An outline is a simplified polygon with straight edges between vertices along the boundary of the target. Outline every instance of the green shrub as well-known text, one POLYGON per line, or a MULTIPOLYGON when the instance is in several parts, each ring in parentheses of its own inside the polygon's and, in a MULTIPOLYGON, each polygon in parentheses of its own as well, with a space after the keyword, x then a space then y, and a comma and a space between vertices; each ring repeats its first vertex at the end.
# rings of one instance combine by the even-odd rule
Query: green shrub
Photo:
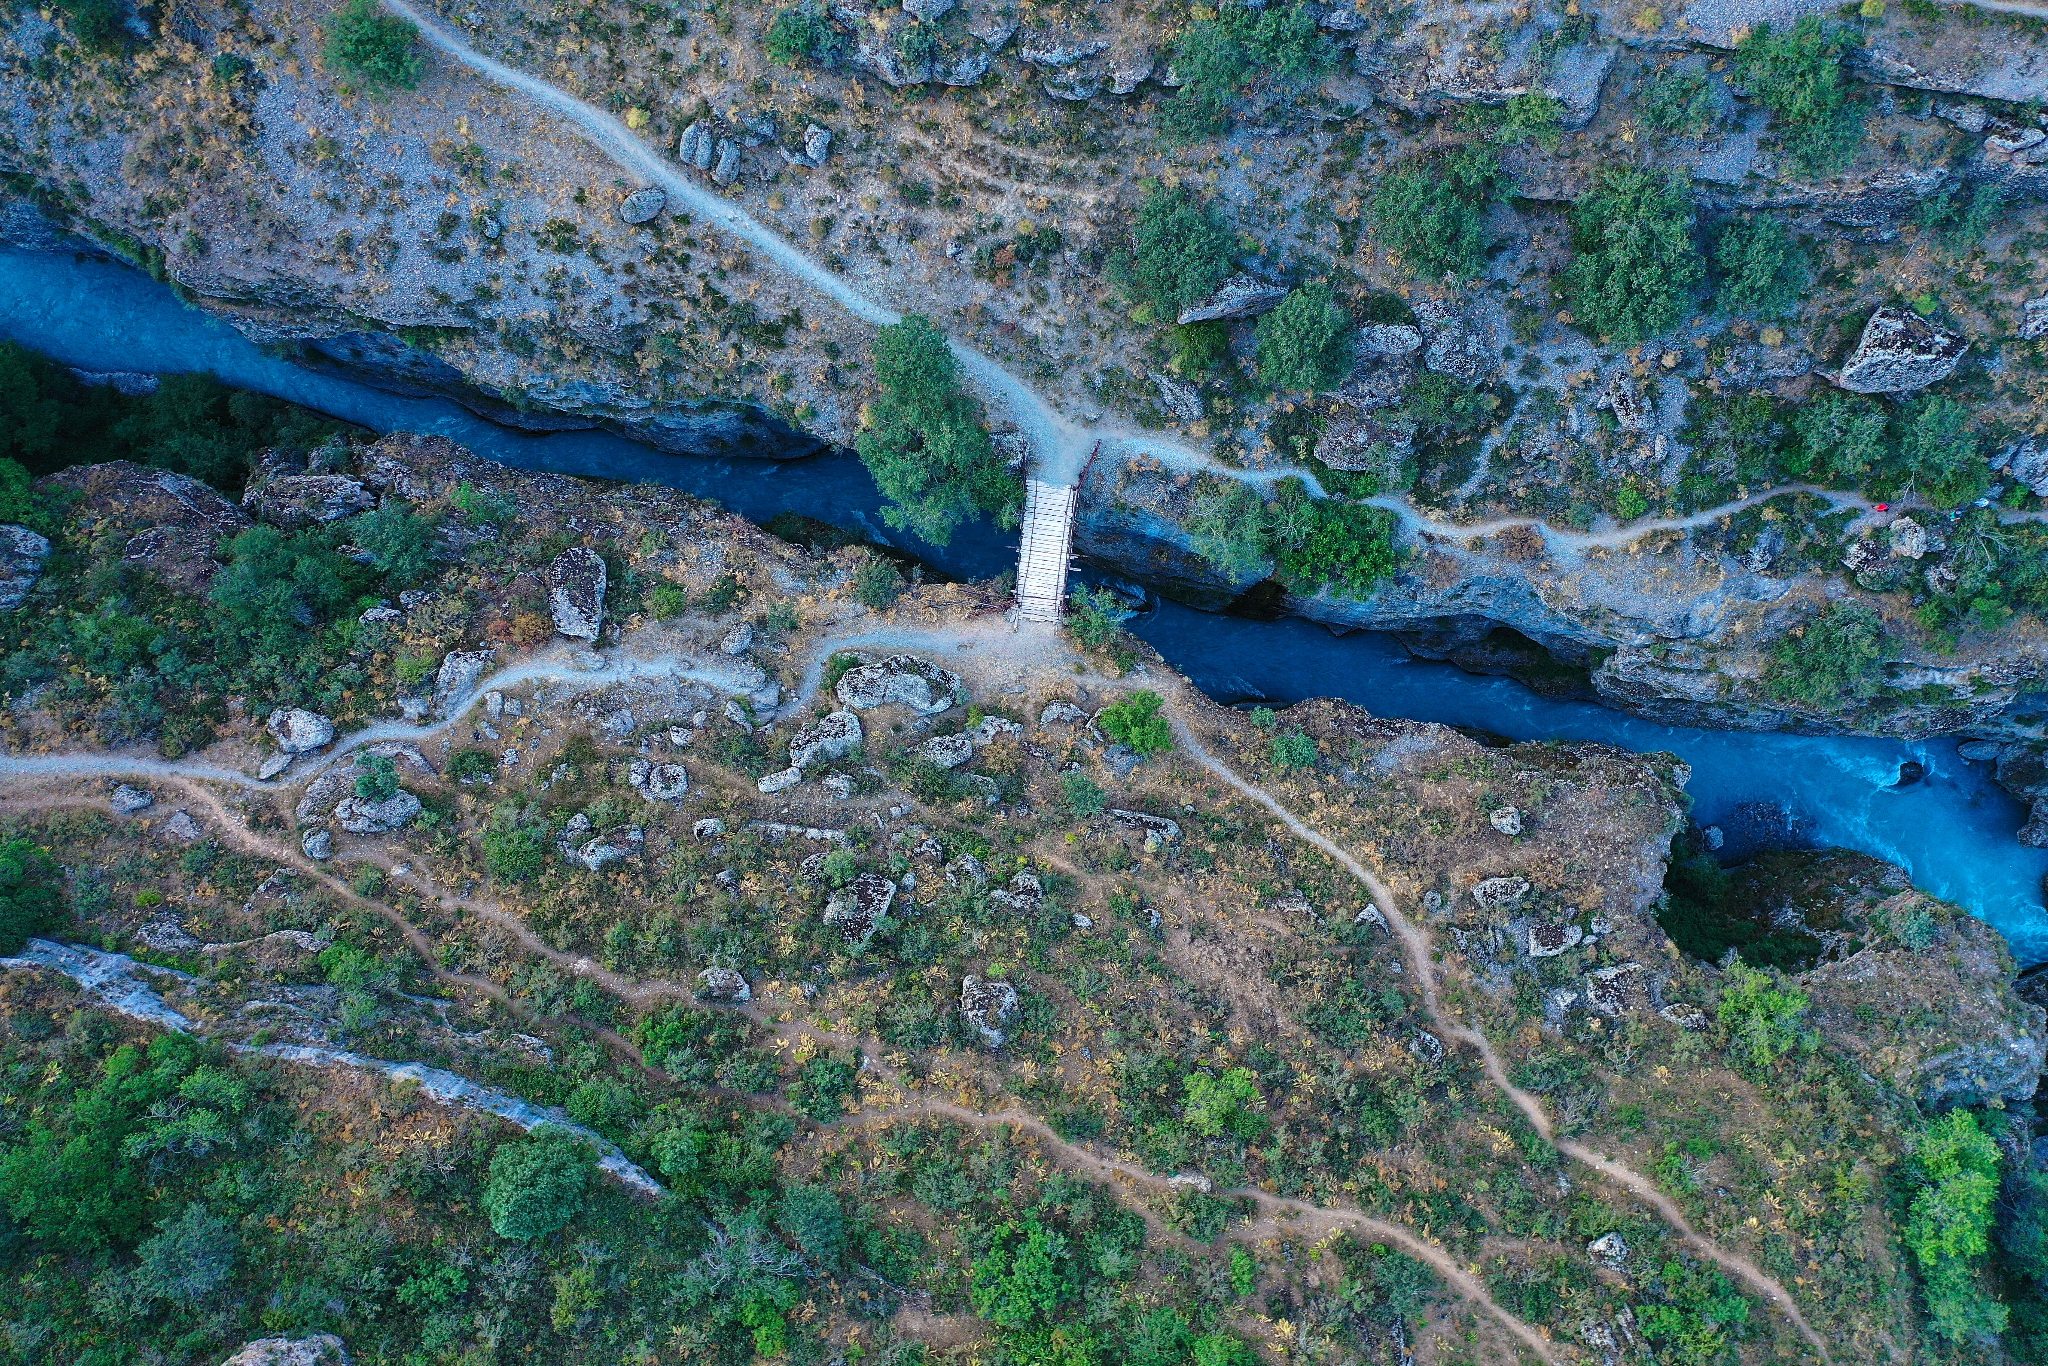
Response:
POLYGON ((587 1142, 563 1129, 543 1127, 525 1139, 501 1143, 493 1154, 481 1205, 499 1237, 533 1243, 560 1232, 583 1207, 595 1162, 587 1142))
POLYGON ((1803 1025, 1811 998, 1773 974, 1750 967, 1738 958, 1729 964, 1717 1008, 1717 1019, 1731 1047, 1747 1065, 1758 1070, 1768 1069, 1793 1050, 1811 1041, 1803 1025))
POLYGON ((1157 692, 1140 690, 1104 708, 1096 720, 1106 735, 1143 756, 1165 753, 1174 747, 1171 724, 1162 714, 1163 699, 1157 692))
POLYGON ((945 545, 958 525, 979 512, 1012 519, 1021 501, 1021 483, 994 451, 979 405, 963 387, 960 368, 943 335, 926 318, 914 314, 880 330, 872 349, 879 394, 870 407, 868 424, 857 439, 857 451, 889 503, 883 519, 898 530, 910 530, 936 545, 945 545))
POLYGON ((420 48, 418 30, 412 23, 385 12, 375 0, 349 0, 323 23, 321 62, 341 79, 344 86, 376 94, 416 87, 424 72, 426 58, 420 48))
POLYGON ((387 756, 365 752, 358 755, 355 761, 356 775, 353 788, 355 796, 368 802, 382 802, 397 795, 400 785, 393 759, 387 756))
POLYGON ((1475 278, 1485 269, 1488 238, 1485 221, 1492 206, 1503 194, 1506 182, 1496 152, 1485 146, 1469 145, 1418 153, 1386 173, 1371 201, 1368 213, 1375 239, 1410 271, 1424 277, 1451 275, 1467 279, 1475 278))
POLYGON ((1263 1111, 1264 1102, 1254 1074, 1247 1068, 1230 1068, 1218 1076, 1199 1071, 1188 1074, 1183 1083, 1182 1117, 1193 1131, 1207 1138, 1230 1136, 1250 1142, 1265 1132, 1269 1122, 1263 1111))
POLYGON ((1572 240, 1576 255, 1563 274, 1564 292, 1580 324, 1593 334, 1630 346, 1669 331, 1683 318, 1690 298, 1705 274, 1693 236, 1694 217, 1690 195, 1680 183, 1638 167, 1602 171, 1591 190, 1571 211, 1572 240))
POLYGON ((1988 1251, 1999 1188, 2000 1151, 1993 1139, 1982 1131, 1974 1114, 1960 1108, 1926 1123, 1904 1168, 1911 1191, 1903 1240, 1920 1268, 1930 1321, 1937 1335, 1954 1345, 2000 1333, 2007 1324, 2007 1308, 1991 1297, 1979 1282, 1977 1266, 1988 1251))
POLYGON ((0 955, 17 954, 29 938, 48 936, 61 928, 67 918, 63 892, 56 868, 43 848, 26 839, 16 838, 0 843, 0 955))
POLYGON ((1191 513, 1185 525, 1194 552, 1210 562, 1219 572, 1233 579, 1247 579, 1262 572, 1268 559, 1261 527, 1265 509, 1257 494, 1240 481, 1203 476, 1190 501, 1191 513))
POLYGON ((647 596, 647 607, 650 614, 658 620, 669 620, 682 615, 689 607, 689 594, 684 585, 664 579, 656 582, 649 588, 647 596))
POLYGON ((842 1117, 857 1089, 858 1065, 854 1059, 826 1052, 814 1057, 803 1065, 789 1088, 790 1103, 797 1112, 819 1123, 829 1123, 842 1117))
POLYGON ((127 9, 117 0, 56 0, 54 8, 63 14, 72 32, 86 49, 108 55, 121 51, 125 45, 125 24, 127 9))
POLYGON ((1351 362, 1350 321, 1326 284, 1316 283, 1292 290, 1278 306, 1258 320, 1255 331, 1260 378, 1275 391, 1317 391, 1332 387, 1342 379, 1351 362))
POLYGON ((1562 140, 1564 105, 1557 97, 1541 91, 1531 90, 1513 96, 1498 107, 1479 106, 1474 112, 1486 121, 1491 139, 1499 145, 1514 146, 1533 140, 1546 151, 1555 150, 1562 140))
POLYGON ((786 67, 798 67, 807 62, 829 64, 835 53, 838 37, 819 8, 805 3, 781 10, 774 17, 764 38, 764 50, 773 62, 786 67))
POLYGON ((818 1185, 798 1184, 785 1189, 781 1198, 777 1221, 802 1251, 827 1269, 836 1269, 843 1259, 847 1244, 847 1220, 839 1199, 831 1190, 818 1185))
POLYGON ((1085 819, 1098 814, 1105 809, 1107 796, 1103 788, 1083 773, 1071 772, 1061 776, 1060 784, 1061 803, 1069 815, 1078 819, 1085 819))
POLYGON ((1710 81, 1705 71, 1697 66, 1674 63, 1659 68, 1649 76, 1642 104, 1642 121, 1654 131, 1670 134, 1700 135, 1712 130, 1720 120, 1710 81))
POLYGON ((1997 224, 2004 205, 2004 190, 1996 184, 1979 183, 1965 195, 1959 186, 1949 184, 1915 210, 1915 222, 1948 252, 1959 255, 1982 245, 1993 226, 1997 224))
POLYGON ((1828 388, 1798 407, 1791 415, 1792 440, 1780 458, 1783 471, 1794 478, 1809 479, 1829 487, 1852 487, 1885 458, 1886 413, 1876 400, 1828 388))
POLYGON ((1423 429, 1450 434, 1467 434, 1480 430, 1491 422, 1500 405, 1499 397, 1488 390, 1433 371, 1423 371, 1410 383, 1403 408, 1423 429))
POLYGON ((1774 698, 1825 708, 1846 699, 1867 700, 1875 696, 1883 683, 1881 667, 1887 642, 1883 623, 1874 611, 1860 604, 1840 603, 1827 607, 1799 633, 1789 636, 1777 644, 1764 678, 1774 698))
POLYGON ((871 555, 856 572, 854 579, 854 596, 861 605, 875 611, 886 610, 900 598, 905 586, 902 576, 891 562, 879 555, 871 555))
POLYGON ((1275 767, 1286 769, 1309 769, 1315 766, 1320 756, 1319 748, 1315 740, 1305 732, 1297 729, 1282 732, 1273 736, 1269 746, 1269 759, 1275 767))
POLYGON ((1759 213, 1731 220, 1714 239, 1713 261, 1720 277, 1716 292, 1716 305, 1724 312, 1761 318, 1781 318, 1793 314, 1812 277, 1809 255, 1803 243, 1774 215, 1759 213))
POLYGON ((1231 4, 1192 26, 1176 46, 1172 63, 1184 84, 1161 109, 1160 127, 1168 142, 1187 143, 1215 136, 1226 131, 1241 100, 1258 90, 1282 95, 1321 80, 1336 59, 1331 46, 1317 27, 1314 8, 1298 1, 1294 4, 1253 7, 1231 4))
POLYGON ((1675 1259, 1665 1261, 1643 1277, 1643 1288, 1652 1297, 1635 1303, 1632 1308, 1645 1336, 1658 1347, 1657 1361, 1679 1366, 1714 1366, 1728 1359, 1734 1342, 1750 1320, 1751 1305, 1717 1269, 1675 1259))
POLYGON ((1021 1224, 1007 1223, 996 1229, 991 1249, 974 1264, 970 1279, 970 1299, 977 1314, 999 1327, 1026 1331, 1048 1323, 1062 1306, 1079 1292, 1079 1275, 1067 1238, 1031 1216, 1021 1224))
POLYGON ((1236 253, 1233 235, 1208 203, 1184 189, 1153 186, 1140 208, 1133 235, 1132 292, 1164 320, 1171 321, 1182 310, 1206 299, 1233 273, 1236 253))
POLYGON ((549 839, 545 830, 510 818, 496 819, 481 837, 481 846, 485 867, 491 877, 500 884, 515 884, 529 881, 538 876, 546 866, 549 852, 549 839))
POLYGON ((1750 95, 1772 113, 1776 135, 1792 168, 1804 175, 1819 176, 1842 170, 1852 161, 1863 137, 1862 116, 1854 101, 1844 66, 1845 53, 1856 41, 1847 31, 1824 24, 1817 16, 1807 16, 1786 30, 1774 32, 1769 24, 1757 25, 1736 47, 1735 74, 1750 95))

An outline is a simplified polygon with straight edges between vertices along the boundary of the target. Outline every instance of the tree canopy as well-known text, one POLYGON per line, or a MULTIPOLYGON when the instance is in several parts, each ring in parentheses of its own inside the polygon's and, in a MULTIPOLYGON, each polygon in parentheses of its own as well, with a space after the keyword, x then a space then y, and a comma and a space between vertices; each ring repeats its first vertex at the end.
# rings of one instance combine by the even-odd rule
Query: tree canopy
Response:
POLYGON ((866 424, 856 441, 857 451, 889 503, 883 515, 892 527, 911 531, 938 546, 948 543, 954 530, 971 516, 984 513, 1012 523, 1021 502, 1021 484, 995 451, 978 402, 964 389, 960 367, 943 336, 926 317, 914 314, 881 329, 874 344, 873 357, 878 394, 865 412, 866 424))

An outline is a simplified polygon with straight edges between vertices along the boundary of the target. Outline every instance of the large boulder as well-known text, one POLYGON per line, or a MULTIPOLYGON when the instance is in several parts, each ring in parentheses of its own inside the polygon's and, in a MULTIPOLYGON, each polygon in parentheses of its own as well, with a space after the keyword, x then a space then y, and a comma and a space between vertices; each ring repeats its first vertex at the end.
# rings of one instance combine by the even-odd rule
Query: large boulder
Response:
POLYGON ((41 483, 75 496, 70 520, 86 540, 110 539, 120 545, 123 559, 142 568, 170 587, 192 594, 203 594, 221 563, 215 556, 221 543, 248 527, 248 519, 238 506, 195 478, 126 461, 63 469, 41 483))
POLYGON ((1006 981, 969 974, 962 978, 960 1001, 961 1014, 989 1046, 995 1047, 1002 1045, 1008 1037, 1004 1025, 1020 1004, 1019 995, 1013 985, 1006 981))
POLYGON ((243 508, 261 522, 287 529, 300 529, 335 522, 376 507, 376 497, 361 482, 342 474, 278 474, 252 483, 243 495, 243 508))
POLYGON ((1180 311, 1176 320, 1181 326, 1199 322, 1247 318, 1271 311, 1286 297, 1288 291, 1283 287, 1266 283, 1247 275, 1237 275, 1225 281, 1207 298, 1180 311))
POLYGON ((652 221, 666 208, 667 193, 659 187, 647 187, 629 194, 621 203, 618 210, 620 219, 628 225, 639 225, 652 221))
POLYGON ((324 1333, 296 1339, 279 1337, 252 1341, 222 1362, 220 1366, 351 1366, 351 1359, 340 1338, 324 1333))
POLYGON ((962 681, 956 674, 913 656, 895 655, 864 662, 842 675, 834 691, 843 706, 855 711, 864 711, 894 703, 926 715, 943 711, 952 706, 962 681))
POLYGON ((573 639, 596 641, 602 627, 607 586, 607 570, 603 558, 588 547, 577 546, 565 550, 549 564, 546 574, 552 615, 557 632, 573 639))
POLYGON ((863 741, 863 729, 859 718, 850 711, 833 712, 799 731, 791 738, 789 754, 791 767, 798 770, 843 758, 863 741))
POLYGON ((287 755, 296 755, 320 748, 333 740, 335 732, 334 722, 324 715, 302 708, 279 708, 267 717, 266 728, 275 740, 280 751, 287 755))
POLYGON ((12 611, 19 608, 40 577, 43 566, 51 551, 51 545, 45 537, 25 527, 12 524, 0 524, 0 611, 12 611))
POLYGON ((892 906, 899 886, 893 881, 875 872, 862 872, 846 887, 833 892, 829 898, 824 917, 826 922, 836 928, 850 947, 864 946, 872 937, 892 906))
POLYGON ((389 833, 409 826, 422 812, 422 802, 414 794, 401 790, 390 797, 376 800, 351 795, 342 799, 334 808, 334 819, 344 831, 355 834, 378 834, 389 833))
POLYGON ((2006 475, 2039 497, 2048 498, 2048 435, 2037 434, 2006 447, 1991 458, 1993 471, 2006 475))
POLYGON ((482 649, 470 651, 453 651, 446 655, 437 671, 433 695, 434 710, 442 716, 452 715, 478 688, 494 656, 494 650, 482 649))
POLYGON ((1869 319, 1855 348, 1834 379, 1841 388, 1863 394, 1886 394, 1915 391, 1936 383, 1953 373, 1970 344, 1960 336, 1938 327, 1909 310, 1882 306, 1869 319))

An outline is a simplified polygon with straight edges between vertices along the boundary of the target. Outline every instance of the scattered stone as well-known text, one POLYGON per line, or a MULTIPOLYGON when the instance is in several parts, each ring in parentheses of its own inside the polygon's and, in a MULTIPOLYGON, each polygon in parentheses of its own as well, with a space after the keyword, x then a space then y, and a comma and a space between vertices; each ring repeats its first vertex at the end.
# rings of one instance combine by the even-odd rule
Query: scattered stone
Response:
POLYGON ((645 187, 627 196, 620 205, 618 212, 621 220, 629 225, 640 225, 651 221, 662 213, 666 206, 667 193, 659 187, 645 187))
POLYGON ((1367 324, 1358 330, 1359 351, 1366 356, 1392 358, 1411 356, 1422 348, 1423 338, 1420 328, 1407 324, 1367 324))
POLYGON ((984 747, 1002 737, 1022 734, 1022 727, 1006 718, 999 716, 986 716, 973 730, 965 733, 976 748, 984 747))
POLYGON ((700 986, 696 994, 700 1001, 716 1004, 743 1004, 751 1000, 751 988, 742 974, 732 969, 714 966, 701 972, 698 979, 700 986))
POLYGON ((953 734, 932 737, 919 746, 917 752, 920 757, 943 769, 955 769, 971 760, 974 753, 972 741, 966 734, 953 734))
POLYGON ((723 819, 713 818, 706 818, 696 821, 692 828, 694 836, 700 840, 709 841, 724 835, 728 829, 723 819))
POLYGON ((988 873, 981 861, 971 854, 963 853, 945 865, 943 872, 949 886, 958 886, 964 883, 978 887, 985 886, 988 881, 988 873))
POLYGON ((1961 336, 1939 328, 1912 311, 1888 306, 1877 309, 1864 328, 1858 344, 1834 380, 1841 388, 1870 395, 1909 392, 1937 383, 1953 372, 1970 346, 1961 336))
POLYGON ((1511 837, 1518 836, 1523 830, 1522 816, 1517 807, 1510 805, 1490 811, 1488 819, 1492 827, 1501 834, 1511 837))
POLYGON ((1605 1017, 1616 1018, 1628 1013, 1639 1004, 1645 989, 1643 964, 1626 962, 1594 970, 1586 979, 1584 987, 1588 1010, 1605 1017))
POLYGON ((601 835, 593 833, 594 825, 588 814, 579 812, 568 821, 558 842, 558 847, 566 857, 593 873, 638 856, 644 845, 645 836, 642 828, 634 827, 601 835))
POLYGON ((446 655, 437 671, 433 696, 435 710, 442 716, 453 715, 477 689, 494 656, 494 650, 483 649, 471 651, 453 651, 446 655))
POLYGON ((747 709, 737 699, 729 697, 722 704, 721 713, 725 719, 746 734, 751 734, 753 730, 752 719, 747 709))
POLYGON ((269 781, 280 776, 291 767, 295 757, 288 753, 278 752, 267 756, 257 768, 255 776, 260 781, 269 781))
POLYGON ((852 947, 863 947, 872 937, 890 909, 898 889, 897 883, 875 872, 862 872, 846 887, 834 892, 829 899, 825 914, 826 922, 838 928, 847 944, 852 947))
POLYGON ((317 749, 331 742, 335 733, 334 723, 327 716, 302 708, 280 708, 270 713, 266 721, 266 728, 276 741, 280 751, 287 755, 296 755, 317 749))
POLYGON ((1616 423, 1625 433, 1640 434, 1650 431, 1656 425, 1656 411, 1644 388, 1628 370, 1624 369, 1615 375, 1603 391, 1596 405, 1612 413, 1616 423))
POLYGON ((901 0, 901 9, 914 18, 926 22, 934 22, 955 8, 958 0, 901 0))
POLYGON ((1071 916, 1071 922, 1074 928, 1082 930, 1092 929, 1094 925, 1093 918, 1082 912, 1074 912, 1071 916))
POLYGON ((173 813, 166 823, 165 828, 166 833, 175 838, 188 843, 195 842, 203 838, 203 831, 195 819, 186 811, 181 809, 173 813))
POLYGON ((812 167, 821 166, 829 156, 833 138, 831 130, 814 123, 807 126, 804 136, 804 158, 812 167))
POLYGON ((1156 853, 1166 845, 1179 840, 1182 831, 1177 821, 1168 818, 1131 810, 1111 808, 1106 813, 1113 822, 1144 833, 1146 852, 1156 853))
POLYGON ((1018 1007, 1020 999, 1016 990, 1010 983, 969 974, 962 978, 960 1005, 962 1015, 991 1047, 1000 1047, 1008 1036, 1002 1026, 1018 1007))
POLYGON ((711 172, 711 180, 718 186, 729 186, 737 178, 741 163, 741 152, 739 146, 729 138, 718 141, 715 163, 711 172))
MULTIPOLYGON (((1011 877, 1006 887, 991 892, 988 898, 989 904, 1015 913, 1031 913, 1042 907, 1045 897, 1042 881, 1030 870, 1020 870, 1011 877)), ((977 861, 973 866, 985 881, 986 875, 977 861)), ((971 857, 964 854, 955 866, 971 857)))
POLYGON ((326 861, 332 857, 333 849, 333 837, 331 832, 324 828, 317 828, 306 833, 302 840, 302 850, 307 857, 316 861, 326 861))
POLYGON ((707 171, 711 168, 714 152, 712 131, 705 121, 698 120, 692 122, 684 131, 678 145, 678 159, 702 171, 707 171))
POLYGON ((114 813, 121 815, 133 815, 154 805, 154 795, 147 791, 128 784, 117 784, 110 794, 110 806, 114 813))
POLYGON ((789 750, 790 766, 799 770, 843 758, 863 741, 863 729, 859 718, 850 711, 841 710, 834 712, 802 729, 791 739, 789 750))
POLYGON ((1483 909, 1491 911, 1511 907, 1520 902, 1531 890, 1531 884, 1524 878, 1513 876, 1503 876, 1482 880, 1471 889, 1472 900, 1483 909))
POLYGON ((589 641, 596 640, 602 627, 607 586, 607 571, 603 558, 589 547, 577 546, 565 550, 549 564, 546 574, 551 612, 557 632, 567 637, 589 641))
POLYGON ((1610 1232, 1586 1245, 1588 1253, 1596 1262, 1612 1270, 1619 1271, 1624 1268, 1631 1251, 1628 1244, 1619 1232, 1610 1232))
POLYGON ((689 791, 688 773, 682 764, 670 762, 652 763, 644 759, 634 759, 629 774, 630 784, 640 792, 643 798, 651 802, 670 802, 682 800, 689 791))
POLYGON ((262 522, 285 529, 299 529, 336 522, 376 507, 376 497, 358 480, 345 475, 325 474, 278 474, 252 484, 243 496, 243 508, 262 522))
POLYGON ((42 569, 51 551, 50 542, 37 532, 15 524, 0 524, 0 611, 13 611, 19 608, 39 580, 42 569))
POLYGON ((1585 938, 1584 931, 1576 924, 1539 922, 1530 925, 1527 934, 1527 952, 1530 957, 1539 959, 1559 956, 1581 944, 1585 938))
POLYGON ((1042 728, 1048 728, 1054 725, 1072 725, 1085 722, 1089 719, 1089 713, 1075 704, 1062 700, 1058 700, 1048 704, 1041 711, 1038 718, 1038 725, 1042 728))
POLYGON ((1418 1031, 1405 1042, 1405 1046, 1410 1053, 1426 1065, 1435 1066, 1443 1061, 1447 1052, 1446 1047, 1439 1037, 1427 1031, 1418 1031))
POLYGON ((752 647, 755 637, 754 628, 748 622, 738 622, 722 636, 719 647, 722 653, 735 657, 743 655, 752 647))
POLYGON ((831 773, 824 778, 821 785, 830 796, 838 800, 846 800, 851 798, 855 791, 855 783, 851 777, 842 773, 831 773))
POLYGON ((802 770, 795 766, 769 774, 759 779, 757 783, 758 790, 764 794, 778 793, 796 785, 802 780, 802 770))
POLYGON ((1183 423, 1201 422, 1205 412, 1201 392, 1198 387, 1175 378, 1161 371, 1151 371, 1148 378, 1160 396, 1161 405, 1170 416, 1183 423))
POLYGON ((1661 1008, 1657 1013, 1663 1019, 1689 1032, 1703 1032, 1710 1023, 1706 1014, 1699 1006, 1688 1003, 1672 1003, 1661 1008))
POLYGON ((359 622, 366 624, 388 624, 403 620, 403 612, 387 604, 369 608, 359 616, 359 622))
POLYGON ((1206 300, 1181 310, 1176 321, 1183 326, 1198 322, 1246 318, 1269 312, 1286 297, 1288 291, 1284 288, 1259 281, 1250 276, 1240 274, 1225 281, 1206 300))
POLYGON ((344 832, 363 835, 387 833, 409 826, 421 813, 422 803, 414 794, 401 790, 390 797, 374 801, 354 795, 343 798, 334 808, 334 818, 344 832))
POLYGON ((2036 340, 2048 337, 2048 295, 2025 302, 2022 306, 2018 335, 2024 340, 2036 340))
POLYGON ((948 670, 909 655, 894 655, 863 663, 843 674, 834 691, 842 705, 856 711, 867 711, 893 702, 923 714, 933 714, 951 708, 961 686, 960 678, 948 670))

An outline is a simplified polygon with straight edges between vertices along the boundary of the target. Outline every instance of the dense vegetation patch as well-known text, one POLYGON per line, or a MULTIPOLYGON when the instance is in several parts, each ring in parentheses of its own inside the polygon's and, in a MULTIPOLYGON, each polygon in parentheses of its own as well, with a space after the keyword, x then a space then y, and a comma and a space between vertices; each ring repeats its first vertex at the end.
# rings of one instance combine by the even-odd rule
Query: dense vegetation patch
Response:
POLYGON ((1466 279, 1476 278, 1484 269, 1489 238, 1486 221, 1489 208, 1503 195, 1506 184, 1497 153, 1484 145, 1466 145, 1420 153, 1387 171, 1371 200, 1370 217, 1375 240, 1413 273, 1427 277, 1450 275, 1466 279))
POLYGON ((1693 236, 1694 218, 1690 194, 1680 182, 1638 167, 1603 171, 1590 192, 1572 209, 1571 222, 1575 256, 1562 275, 1563 291, 1579 323, 1593 333, 1629 346, 1668 332, 1680 322, 1705 273, 1693 236))
POLYGON ((420 46, 418 29, 413 23, 387 12, 374 0, 349 0, 322 25, 321 61, 347 87, 378 96, 416 86, 424 73, 426 60, 420 46))
POLYGON ((864 428, 855 442, 860 456, 890 505, 883 514, 891 526, 912 531, 936 545, 945 545, 956 528, 973 515, 986 514, 1013 523, 1021 502, 1021 483, 995 452, 978 402, 965 389, 959 364, 941 333, 925 317, 913 314, 879 332, 872 350, 878 395, 864 412, 864 428))
POLYGON ((1845 56, 1856 40, 1849 31, 1811 15, 1780 31, 1760 23, 1736 45, 1735 74, 1750 95, 1772 113, 1775 134, 1793 168, 1807 176, 1822 176, 1846 168, 1862 142, 1862 115, 1853 96, 1844 67, 1845 56))

